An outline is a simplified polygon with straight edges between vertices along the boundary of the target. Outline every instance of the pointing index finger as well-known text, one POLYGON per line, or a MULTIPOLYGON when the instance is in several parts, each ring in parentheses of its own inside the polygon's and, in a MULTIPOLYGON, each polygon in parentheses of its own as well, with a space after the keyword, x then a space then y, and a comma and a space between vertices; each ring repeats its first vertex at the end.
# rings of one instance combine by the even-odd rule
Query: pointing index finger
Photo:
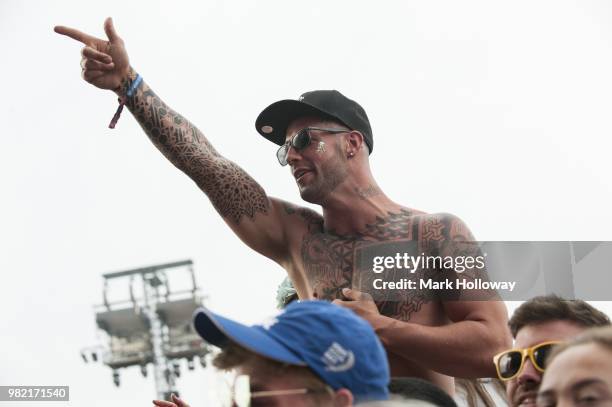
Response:
POLYGON ((97 39, 76 29, 68 27, 62 26, 55 26, 54 31, 59 34, 67 36, 84 44, 91 44, 97 39))

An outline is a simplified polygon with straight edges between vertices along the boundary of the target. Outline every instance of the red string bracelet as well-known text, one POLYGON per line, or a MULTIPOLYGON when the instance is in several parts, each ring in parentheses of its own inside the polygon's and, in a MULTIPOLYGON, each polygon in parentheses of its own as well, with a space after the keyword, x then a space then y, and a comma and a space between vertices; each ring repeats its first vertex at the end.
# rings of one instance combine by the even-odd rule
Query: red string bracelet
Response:
POLYGON ((126 96, 123 96, 118 99, 119 105, 114 115, 109 124, 109 129, 114 129, 119 119, 123 109, 126 103, 128 98, 133 96, 134 93, 139 86, 142 82, 143 78, 138 73, 136 79, 132 83, 126 93, 126 96))

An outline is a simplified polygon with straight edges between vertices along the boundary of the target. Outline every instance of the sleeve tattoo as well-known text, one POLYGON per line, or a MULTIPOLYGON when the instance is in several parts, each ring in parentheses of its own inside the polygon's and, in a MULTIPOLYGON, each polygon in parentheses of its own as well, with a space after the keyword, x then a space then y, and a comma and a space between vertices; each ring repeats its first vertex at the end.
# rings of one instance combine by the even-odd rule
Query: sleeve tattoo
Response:
MULTIPOLYGON (((262 187, 239 166, 219 154, 204 136, 201 131, 179 114, 170 108, 143 82, 132 97, 128 99, 126 105, 132 113, 155 146, 178 168, 189 176, 209 198, 215 208, 222 217, 239 224, 243 216, 253 219, 258 212, 267 214, 270 206, 269 200, 262 187)), ((121 85, 123 95, 137 75, 131 68, 128 77, 121 85)))

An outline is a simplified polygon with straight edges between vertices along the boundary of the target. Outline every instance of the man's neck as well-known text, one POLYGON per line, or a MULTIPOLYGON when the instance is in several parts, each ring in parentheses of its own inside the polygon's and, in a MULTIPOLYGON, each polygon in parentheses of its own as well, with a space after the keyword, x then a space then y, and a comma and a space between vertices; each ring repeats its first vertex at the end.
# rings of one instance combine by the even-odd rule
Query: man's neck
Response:
POLYGON ((382 192, 375 182, 371 182, 363 185, 344 185, 332 194, 322 206, 325 229, 341 235, 347 235, 359 233, 365 229, 366 225, 374 223, 377 217, 386 217, 391 212, 395 212, 401 209, 401 206, 395 203, 382 192))

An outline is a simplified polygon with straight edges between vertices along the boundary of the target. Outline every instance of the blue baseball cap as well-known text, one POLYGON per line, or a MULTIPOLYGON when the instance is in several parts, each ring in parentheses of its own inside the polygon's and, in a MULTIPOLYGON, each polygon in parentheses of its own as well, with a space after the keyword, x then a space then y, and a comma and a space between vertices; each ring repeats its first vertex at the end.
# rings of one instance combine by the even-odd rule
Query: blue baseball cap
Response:
POLYGON ((357 402, 388 399, 389 395, 387 386, 390 378, 388 362, 383 346, 368 322, 358 316, 352 311, 325 301, 314 300, 293 302, 277 315, 259 324, 247 326, 213 313, 205 308, 200 308, 195 311, 193 324, 196 331, 205 341, 215 346, 222 348, 233 342, 261 356, 284 363, 308 367, 326 383, 335 390, 346 388, 352 392, 357 402))

